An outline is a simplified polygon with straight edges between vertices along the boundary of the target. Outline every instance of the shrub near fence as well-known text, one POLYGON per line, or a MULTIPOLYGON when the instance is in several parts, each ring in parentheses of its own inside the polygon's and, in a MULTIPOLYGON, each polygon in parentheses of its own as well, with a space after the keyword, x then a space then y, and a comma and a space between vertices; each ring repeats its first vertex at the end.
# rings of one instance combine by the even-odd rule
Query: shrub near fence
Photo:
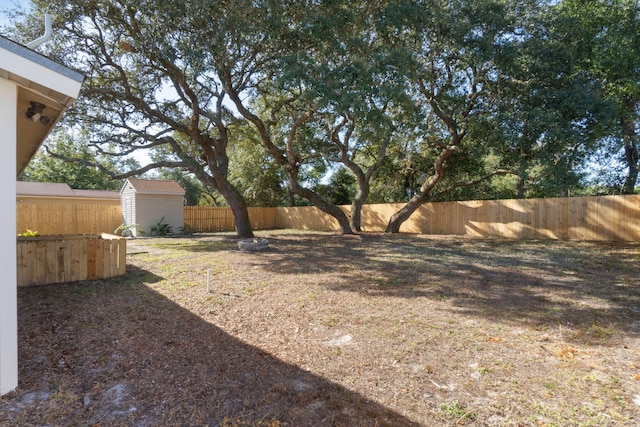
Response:
POLYGON ((124 274, 126 270, 126 239, 120 237, 104 233, 100 235, 66 236, 51 236, 19 237, 17 241, 17 270, 18 286, 58 283, 74 281, 102 279, 124 274))

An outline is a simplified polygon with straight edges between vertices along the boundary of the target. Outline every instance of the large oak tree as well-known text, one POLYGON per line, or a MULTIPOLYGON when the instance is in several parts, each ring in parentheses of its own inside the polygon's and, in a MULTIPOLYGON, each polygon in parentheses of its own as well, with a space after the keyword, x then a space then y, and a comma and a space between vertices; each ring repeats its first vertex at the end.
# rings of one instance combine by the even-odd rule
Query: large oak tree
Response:
MULTIPOLYGON (((162 147, 168 155, 162 159, 117 175, 121 178, 140 174, 159 167, 178 168, 191 172, 203 183, 221 193, 233 211, 238 236, 251 238, 253 234, 244 198, 229 180, 228 145, 233 142, 228 127, 237 120, 229 109, 228 96, 214 66, 215 62, 223 61, 233 66, 242 62, 242 46, 235 46, 231 33, 237 29, 241 8, 233 1, 211 3, 206 1, 181 2, 159 1, 90 0, 86 1, 34 0, 35 8, 54 15, 55 44, 49 44, 49 54, 86 75, 80 98, 67 116, 67 124, 78 124, 91 131, 90 145, 103 154, 127 156, 137 151, 152 150, 162 147), (200 15, 204 10, 207 17, 206 27, 193 27, 189 18, 200 15), (200 36, 206 36, 208 43, 204 44, 200 36)), ((113 171, 103 168, 104 173, 113 175, 113 171)))

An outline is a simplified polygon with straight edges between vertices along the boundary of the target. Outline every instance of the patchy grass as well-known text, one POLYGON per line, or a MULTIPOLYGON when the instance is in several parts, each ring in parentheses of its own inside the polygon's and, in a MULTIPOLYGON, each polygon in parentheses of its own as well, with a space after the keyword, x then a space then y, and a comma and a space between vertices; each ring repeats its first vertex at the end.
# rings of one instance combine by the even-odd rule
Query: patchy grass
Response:
POLYGON ((370 234, 343 236, 321 233, 264 232, 272 247, 263 253, 239 253, 236 239, 228 234, 182 238, 142 239, 149 252, 128 256, 128 275, 110 280, 19 289, 20 389, 0 399, 0 425, 52 425, 373 426, 377 425, 578 426, 626 426, 640 424, 640 245, 612 243, 484 240, 370 234), (211 270, 211 293, 206 293, 206 271, 211 270))

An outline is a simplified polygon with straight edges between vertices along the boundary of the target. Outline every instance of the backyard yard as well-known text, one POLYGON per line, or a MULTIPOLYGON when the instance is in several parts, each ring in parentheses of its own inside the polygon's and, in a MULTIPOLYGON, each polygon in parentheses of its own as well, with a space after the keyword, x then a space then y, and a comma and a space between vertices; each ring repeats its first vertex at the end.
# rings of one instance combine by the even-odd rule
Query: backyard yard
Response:
POLYGON ((230 234, 135 240, 144 251, 127 256, 127 274, 118 278, 19 289, 19 390, 0 398, 0 425, 41 426, 430 426, 640 426, 640 244, 548 241, 480 240, 412 235, 365 234, 351 237, 327 233, 272 231, 258 233, 269 240, 270 248, 263 252, 239 252, 236 238, 230 234), (212 280, 207 293, 207 270, 212 280))

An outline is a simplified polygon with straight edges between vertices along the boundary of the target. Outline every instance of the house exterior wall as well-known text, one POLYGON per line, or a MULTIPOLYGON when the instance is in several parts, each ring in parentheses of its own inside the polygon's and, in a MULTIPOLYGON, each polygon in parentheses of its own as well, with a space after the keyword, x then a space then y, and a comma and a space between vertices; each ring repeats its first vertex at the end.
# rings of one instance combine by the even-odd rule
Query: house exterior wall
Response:
POLYGON ((53 197, 31 196, 17 195, 16 199, 18 203, 46 205, 71 204, 78 205, 94 205, 117 206, 121 204, 121 199, 100 199, 94 198, 72 197, 53 197))
POLYGON ((0 281, 0 394, 4 394, 16 388, 18 383, 17 332, 17 274, 16 217, 16 178, 18 173, 22 171, 52 128, 59 120, 64 112, 79 95, 84 76, 26 47, 0 36, 0 131, 0 145, 3 154, 0 158, 0 217, 5 222, 4 227, 0 227, 0 270, 2 274, 0 281), (39 102, 45 104, 51 120, 47 123, 36 123, 19 117, 18 112, 26 109, 30 102, 39 102), (33 127, 34 124, 45 127, 33 127))
POLYGON ((164 216, 163 223, 171 225, 173 232, 177 233, 180 228, 184 226, 184 218, 183 195, 150 194, 136 194, 135 201, 136 223, 138 232, 150 233, 150 227, 157 225, 164 216))
MULTIPOLYGON (((123 219, 122 223, 126 225, 133 225, 138 223, 136 212, 136 194, 134 189, 130 183, 126 182, 121 191, 121 207, 123 219)), ((133 236, 138 236, 138 231, 136 227, 131 230, 133 236)))
POLYGON ((0 139, 0 145, 3 154, 0 158, 0 216, 4 223, 0 230, 0 270, 2 274, 0 281, 0 313, 1 317, 0 326, 0 395, 7 393, 15 389, 18 384, 17 318, 17 268, 16 261, 17 257, 16 238, 16 201, 15 186, 17 146, 17 111, 16 107, 18 90, 15 84, 7 80, 0 78, 0 139))

